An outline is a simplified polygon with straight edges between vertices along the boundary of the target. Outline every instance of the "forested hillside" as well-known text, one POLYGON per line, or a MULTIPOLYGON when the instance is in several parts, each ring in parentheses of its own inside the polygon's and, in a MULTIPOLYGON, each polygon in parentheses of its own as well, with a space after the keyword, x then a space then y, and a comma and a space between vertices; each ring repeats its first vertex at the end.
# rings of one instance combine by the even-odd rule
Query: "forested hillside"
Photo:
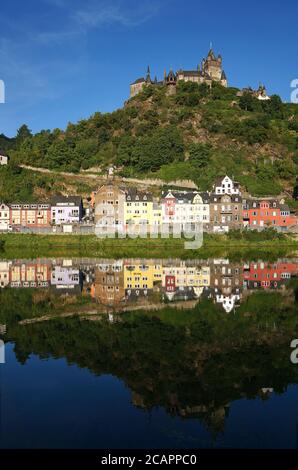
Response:
POLYGON ((148 87, 140 94, 127 102, 123 108, 112 113, 102 114, 98 111, 92 116, 75 124, 70 123, 65 130, 44 130, 32 136, 25 126, 12 143, 14 149, 10 151, 13 164, 22 163, 45 168, 75 172, 96 167, 100 173, 113 163, 117 166, 119 174, 125 176, 158 177, 168 181, 175 179, 193 179, 201 190, 209 189, 217 176, 227 174, 233 176, 253 195, 293 194, 298 170, 298 105, 284 104, 276 94, 268 101, 261 102, 247 93, 239 97, 237 88, 226 88, 214 83, 211 89, 204 84, 200 85, 188 82, 179 82, 176 95, 168 96, 166 87, 148 87))

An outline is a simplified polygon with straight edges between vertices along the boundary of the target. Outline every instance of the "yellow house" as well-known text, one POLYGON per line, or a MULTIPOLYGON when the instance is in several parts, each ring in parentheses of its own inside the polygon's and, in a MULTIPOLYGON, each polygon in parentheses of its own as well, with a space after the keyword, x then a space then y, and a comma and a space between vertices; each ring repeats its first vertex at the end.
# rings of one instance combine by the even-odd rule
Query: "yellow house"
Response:
POLYGON ((124 289, 138 289, 142 290, 146 289, 153 289, 155 283, 162 281, 162 262, 158 260, 126 260, 124 263, 124 289))
POLYGON ((124 221, 126 228, 133 227, 144 227, 148 230, 152 227, 158 227, 161 225, 162 215, 161 206, 154 202, 152 194, 148 192, 144 191, 139 191, 133 188, 126 191, 126 195, 124 205, 124 221))

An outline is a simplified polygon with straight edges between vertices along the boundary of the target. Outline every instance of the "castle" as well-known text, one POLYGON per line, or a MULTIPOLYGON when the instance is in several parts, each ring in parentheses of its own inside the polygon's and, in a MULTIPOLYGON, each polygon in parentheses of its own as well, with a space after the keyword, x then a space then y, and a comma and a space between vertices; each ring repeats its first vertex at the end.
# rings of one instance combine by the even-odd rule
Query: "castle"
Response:
POLYGON ((130 99, 142 91, 143 87, 149 85, 160 86, 164 85, 168 86, 169 92, 170 94, 175 93, 177 81, 189 81, 199 83, 199 84, 204 83, 211 85, 213 81, 218 82, 227 88, 227 78, 222 66, 222 59, 221 55, 216 56, 212 48, 210 48, 207 57, 202 60, 201 65, 198 65, 197 70, 184 70, 180 69, 176 73, 170 70, 168 74, 164 71, 164 79, 158 82, 156 77, 152 81, 150 74, 150 69, 148 65, 146 77, 137 78, 130 86, 130 99))

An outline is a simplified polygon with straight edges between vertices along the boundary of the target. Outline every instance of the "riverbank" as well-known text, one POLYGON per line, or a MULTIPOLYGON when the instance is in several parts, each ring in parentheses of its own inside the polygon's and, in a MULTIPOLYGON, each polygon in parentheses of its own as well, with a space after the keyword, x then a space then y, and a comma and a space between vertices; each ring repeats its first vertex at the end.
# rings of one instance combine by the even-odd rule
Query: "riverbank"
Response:
POLYGON ((9 259, 18 258, 57 257, 61 256, 74 257, 131 258, 176 258, 186 259, 224 256, 253 259, 264 256, 269 257, 292 256, 298 254, 298 240, 287 235, 273 234, 272 238, 265 239, 265 235, 259 234, 254 235, 252 240, 236 234, 221 235, 211 234, 205 234, 203 245, 200 249, 185 249, 185 239, 168 239, 145 239, 104 239, 91 235, 44 235, 22 234, 1 234, 0 239, 0 257, 9 259))

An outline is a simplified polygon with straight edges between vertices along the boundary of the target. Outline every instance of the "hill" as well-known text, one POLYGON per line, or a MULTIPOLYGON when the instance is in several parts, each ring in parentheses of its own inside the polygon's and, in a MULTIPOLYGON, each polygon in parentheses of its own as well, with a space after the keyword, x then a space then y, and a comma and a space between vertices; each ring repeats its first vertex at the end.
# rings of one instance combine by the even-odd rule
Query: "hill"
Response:
MULTIPOLYGON (((13 143, 13 148, 10 152, 13 165, 24 164, 61 171, 77 172, 94 168, 99 172, 104 172, 109 164, 117 165, 117 172, 123 177, 160 178, 166 181, 177 179, 192 179, 201 190, 210 189, 215 178, 226 173, 237 179, 254 196, 283 194, 292 196, 298 171, 298 105, 283 103, 277 95, 272 96, 270 101, 261 101, 247 93, 239 97, 237 88, 226 88, 214 82, 211 90, 207 85, 188 82, 178 82, 176 95, 168 96, 166 86, 154 87, 148 86, 138 95, 126 102, 123 108, 111 113, 102 114, 97 112, 89 118, 67 126, 66 130, 44 130, 34 135, 23 132, 13 143)), ((6 196, 4 191, 0 173, 0 198, 6 196)), ((5 177, 9 181, 9 169, 5 177)))

